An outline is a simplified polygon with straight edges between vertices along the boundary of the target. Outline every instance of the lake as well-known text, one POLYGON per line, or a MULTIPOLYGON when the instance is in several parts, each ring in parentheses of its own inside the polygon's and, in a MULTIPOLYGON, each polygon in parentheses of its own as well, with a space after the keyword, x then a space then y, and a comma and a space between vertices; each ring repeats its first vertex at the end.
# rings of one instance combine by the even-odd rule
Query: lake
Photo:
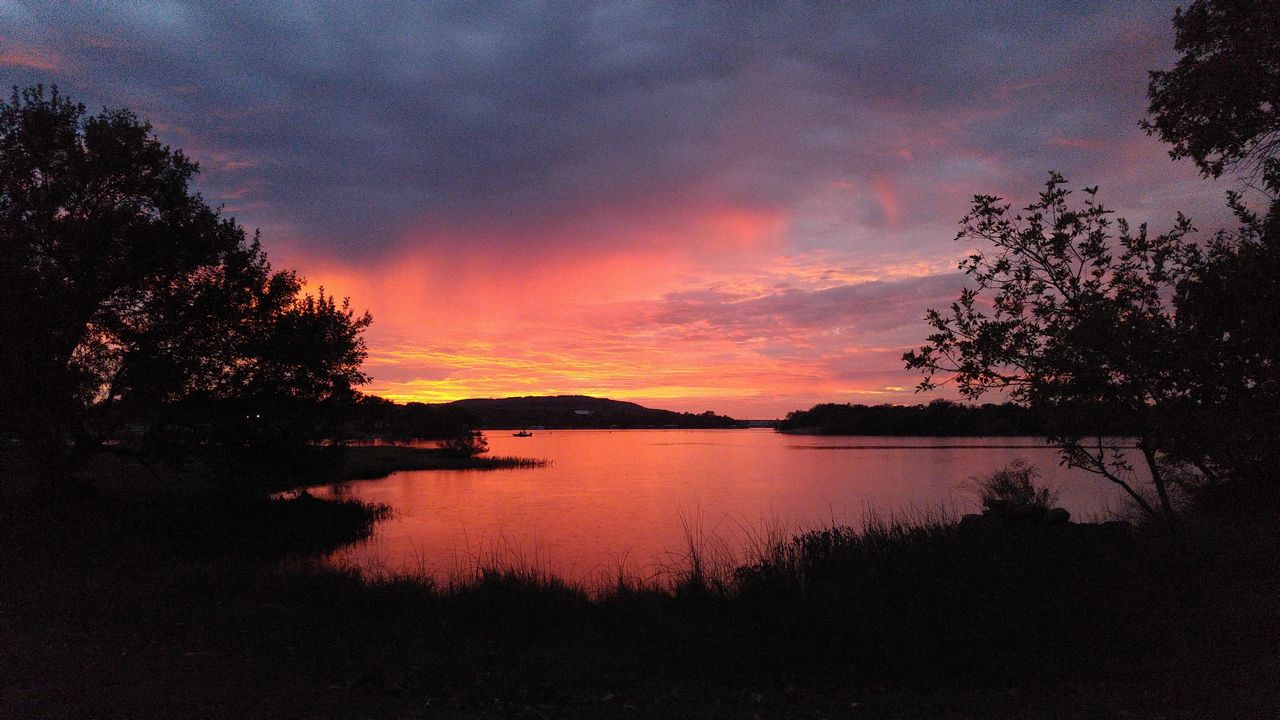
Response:
POLYGON ((978 505, 961 485, 972 476, 993 471, 1020 457, 1034 463, 1042 472, 1042 483, 1061 489, 1060 503, 1078 520, 1101 518, 1122 504, 1122 493, 1100 477, 1059 466, 1057 451, 1036 438, 821 437, 784 435, 768 430, 535 430, 532 437, 513 437, 510 431, 487 431, 491 454, 550 459, 548 467, 489 471, 403 471, 382 479, 351 482, 335 491, 393 507, 393 517, 378 524, 371 540, 339 552, 335 559, 376 570, 458 573, 495 557, 582 580, 600 579, 621 570, 648 577, 683 557, 691 535, 712 555, 728 563, 770 533, 793 533, 834 524, 859 524, 868 511, 895 512, 947 508, 957 513, 974 512, 978 505))

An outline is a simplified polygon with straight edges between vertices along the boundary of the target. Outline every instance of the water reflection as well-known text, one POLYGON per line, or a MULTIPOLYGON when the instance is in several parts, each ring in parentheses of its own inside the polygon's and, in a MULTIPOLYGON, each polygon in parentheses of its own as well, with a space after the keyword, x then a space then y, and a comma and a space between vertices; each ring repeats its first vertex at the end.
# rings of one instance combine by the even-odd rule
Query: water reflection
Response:
POLYGON ((342 551, 341 558, 371 568, 451 573, 497 555, 577 579, 615 573, 621 567, 645 571, 681 555, 691 534, 726 553, 737 553, 767 533, 791 533, 835 523, 857 523, 869 508, 886 511, 947 507, 961 513, 975 508, 959 485, 972 476, 999 468, 1019 457, 1037 464, 1046 483, 1061 489, 1061 504, 1081 520, 1102 515, 1121 504, 1121 493, 1094 475, 1061 467, 1056 450, 1034 438, 829 438, 780 435, 769 430, 717 430, 587 431, 536 431, 532 437, 514 437, 508 432, 488 432, 492 454, 549 458, 549 467, 491 471, 412 471, 350 484, 348 491, 361 498, 392 505, 396 516, 381 523, 368 543, 342 551))

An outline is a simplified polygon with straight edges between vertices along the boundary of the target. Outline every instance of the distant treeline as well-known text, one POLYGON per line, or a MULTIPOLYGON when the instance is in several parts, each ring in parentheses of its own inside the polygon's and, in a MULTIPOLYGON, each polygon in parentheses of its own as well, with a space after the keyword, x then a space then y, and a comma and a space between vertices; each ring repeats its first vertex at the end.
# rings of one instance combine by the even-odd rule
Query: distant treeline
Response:
POLYGON ((887 405, 819 404, 808 410, 791 412, 778 424, 779 431, 799 434, 836 435, 911 436, 1045 436, 1075 429, 1089 435, 1119 436, 1129 434, 1130 423, 1099 408, 1081 409, 1051 413, 1010 403, 1000 404, 967 405, 940 399, 925 405, 887 405))
POLYGON ((455 438, 481 426, 479 419, 467 410, 452 404, 428 404, 413 402, 401 404, 376 396, 364 395, 350 408, 345 424, 346 433, 349 437, 362 438, 377 438, 391 440, 455 438))
POLYGON ((737 420, 708 411, 700 414, 684 413, 648 408, 634 403, 584 396, 544 396, 491 399, 470 399, 441 404, 406 403, 400 404, 375 396, 363 396, 351 408, 345 424, 347 436, 397 440, 446 438, 460 435, 472 430, 507 428, 622 429, 639 428, 730 428, 743 426, 737 420))

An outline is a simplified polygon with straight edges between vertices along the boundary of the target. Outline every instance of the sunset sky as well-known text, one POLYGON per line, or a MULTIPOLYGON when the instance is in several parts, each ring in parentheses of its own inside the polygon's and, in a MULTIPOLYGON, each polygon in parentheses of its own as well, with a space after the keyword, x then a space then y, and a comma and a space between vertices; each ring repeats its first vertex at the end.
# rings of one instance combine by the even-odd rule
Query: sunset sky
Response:
POLYGON ((52 84, 91 108, 128 107, 153 123, 158 136, 200 162, 199 190, 249 229, 260 228, 271 260, 371 311, 376 321, 367 335, 371 392, 401 401, 582 393, 673 409, 766 419, 819 402, 922 402, 899 357, 925 338, 924 310, 950 303, 963 283, 955 264, 969 250, 952 239, 973 193, 999 194, 1024 205, 1053 168, 1080 185, 1100 185, 1103 200, 1131 219, 1164 229, 1181 209, 1206 229, 1222 221, 1224 183, 1208 183, 1141 131, 1147 72, 1173 63, 1171 2, 973 4, 969 3, 732 4, 348 3, 82 5, 0 2, 0 77, 5 85, 52 84))

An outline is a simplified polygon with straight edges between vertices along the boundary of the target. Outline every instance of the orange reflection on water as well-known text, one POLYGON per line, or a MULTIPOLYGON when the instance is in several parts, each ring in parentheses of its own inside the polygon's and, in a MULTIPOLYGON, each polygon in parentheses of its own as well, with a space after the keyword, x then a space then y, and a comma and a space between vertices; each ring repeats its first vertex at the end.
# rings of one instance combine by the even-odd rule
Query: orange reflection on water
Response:
POLYGON ((340 558, 374 569, 456 573, 497 558, 584 580, 615 576, 620 567, 643 578, 661 574, 661 568, 682 562, 691 532, 712 556, 728 563, 743 559, 751 545, 771 534, 786 534, 837 523, 858 523, 868 509, 894 511, 948 507, 963 513, 974 508, 959 486, 973 474, 998 469, 1019 456, 1039 465, 1046 483, 1062 487, 1061 503, 1080 519, 1120 503, 1113 487, 1086 473, 1058 467, 1056 451, 1031 438, 824 438, 787 436, 767 430, 533 431, 533 437, 518 438, 500 430, 487 433, 493 453, 551 459, 550 467, 499 471, 413 471, 349 485, 349 493, 394 507, 395 517, 378 525, 372 542, 340 552, 340 558))

